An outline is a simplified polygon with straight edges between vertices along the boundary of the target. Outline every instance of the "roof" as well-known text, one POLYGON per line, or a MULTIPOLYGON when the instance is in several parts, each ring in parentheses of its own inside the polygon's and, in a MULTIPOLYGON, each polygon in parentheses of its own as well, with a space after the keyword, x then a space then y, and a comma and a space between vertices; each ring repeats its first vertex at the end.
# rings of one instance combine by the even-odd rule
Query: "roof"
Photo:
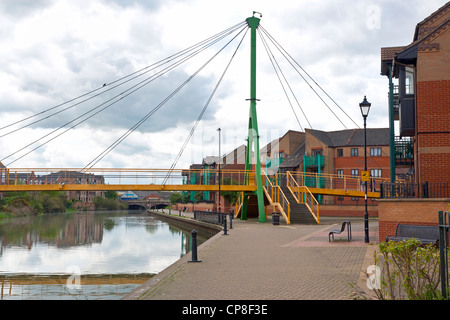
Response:
POLYGON ((414 35, 413 42, 422 39, 431 33, 435 31, 436 27, 442 24, 443 20, 448 20, 448 17, 446 18, 450 13, 450 1, 449 1, 437 10, 416 25, 415 33, 414 35))
POLYGON ((301 157, 305 152, 305 143, 303 142, 297 149, 282 162, 279 166, 279 167, 284 168, 294 168, 299 166, 301 162, 301 157))
MULTIPOLYGON (((310 129, 306 129, 306 133, 309 133, 321 141, 325 144, 331 147, 359 146, 364 145, 364 129, 353 129, 337 131, 332 131, 328 132, 324 131, 310 129)), ((376 146, 389 145, 389 128, 367 128, 367 145, 376 146)))
POLYGON ((394 59, 405 64, 411 64, 417 57, 417 50, 424 51, 438 49, 440 44, 430 44, 429 42, 435 37, 439 35, 441 31, 449 26, 450 22, 450 2, 447 3, 416 25, 415 33, 413 38, 413 42, 406 46, 391 47, 381 48, 381 74, 388 76, 388 65, 391 64, 394 59))
POLYGON ((404 46, 398 46, 394 47, 387 47, 381 48, 381 75, 385 75, 388 76, 388 65, 392 65, 397 53, 401 52, 406 47, 404 46))

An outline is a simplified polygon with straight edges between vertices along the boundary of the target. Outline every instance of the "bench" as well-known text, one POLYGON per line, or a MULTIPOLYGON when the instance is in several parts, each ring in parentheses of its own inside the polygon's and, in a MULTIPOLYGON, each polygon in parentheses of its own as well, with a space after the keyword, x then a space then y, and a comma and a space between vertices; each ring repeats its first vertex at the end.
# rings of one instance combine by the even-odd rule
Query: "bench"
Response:
POLYGON ((334 241, 334 234, 340 234, 345 230, 345 226, 347 226, 347 237, 349 242, 352 238, 351 233, 351 224, 349 220, 343 222, 340 230, 334 230, 329 233, 329 242, 331 241, 330 238, 331 235, 334 241))
POLYGON ((413 238, 415 238, 423 244, 434 244, 436 245, 439 241, 439 226, 430 226, 412 225, 398 224, 396 230, 395 236, 386 236, 386 242, 392 241, 396 241, 398 242, 403 240, 407 240, 413 238))

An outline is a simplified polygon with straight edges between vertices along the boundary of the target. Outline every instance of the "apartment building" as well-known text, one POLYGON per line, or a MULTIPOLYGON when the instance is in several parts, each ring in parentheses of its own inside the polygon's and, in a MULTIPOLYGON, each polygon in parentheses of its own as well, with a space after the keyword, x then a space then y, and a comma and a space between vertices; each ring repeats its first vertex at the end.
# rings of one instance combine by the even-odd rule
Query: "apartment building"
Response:
POLYGON ((381 75, 387 76, 392 87, 389 108, 393 115, 390 127, 398 127, 399 135, 398 140, 406 138, 411 140, 413 147, 409 153, 414 158, 413 169, 415 182, 421 184, 426 182, 435 183, 450 181, 450 1, 416 25, 412 41, 409 45, 381 48, 381 75))

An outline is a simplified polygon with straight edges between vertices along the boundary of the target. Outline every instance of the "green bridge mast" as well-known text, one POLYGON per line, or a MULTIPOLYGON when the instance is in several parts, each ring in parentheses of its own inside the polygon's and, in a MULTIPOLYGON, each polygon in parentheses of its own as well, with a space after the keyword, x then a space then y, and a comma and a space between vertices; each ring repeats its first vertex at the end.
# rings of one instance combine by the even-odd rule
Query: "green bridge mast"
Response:
POLYGON ((256 195, 258 208, 258 222, 266 222, 264 202, 264 198, 262 181, 259 148, 259 137, 257 121, 256 102, 257 101, 256 94, 256 30, 259 25, 260 19, 254 16, 256 12, 262 17, 260 13, 254 11, 252 17, 247 18, 248 25, 251 29, 251 55, 250 78, 250 108, 247 147, 245 170, 252 170, 252 155, 254 152, 255 164, 255 177, 257 189, 253 194, 244 194, 243 204, 242 208, 241 217, 242 221, 247 219, 247 214, 249 195, 252 196, 256 195))

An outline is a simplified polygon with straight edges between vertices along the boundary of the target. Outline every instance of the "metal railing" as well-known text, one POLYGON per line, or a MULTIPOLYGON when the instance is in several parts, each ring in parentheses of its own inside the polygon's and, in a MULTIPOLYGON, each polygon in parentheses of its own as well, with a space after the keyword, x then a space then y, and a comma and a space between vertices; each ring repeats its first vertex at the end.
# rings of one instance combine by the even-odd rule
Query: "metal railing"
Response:
MULTIPOLYGON (((305 186, 312 188, 334 189, 352 191, 363 191, 364 184, 363 183, 360 176, 342 175, 322 173, 302 172, 289 172, 289 173, 297 183, 300 186, 305 186)), ((378 191, 380 187, 381 183, 388 182, 389 178, 381 178, 371 177, 368 183, 368 191, 378 191)), ((279 173, 278 181, 287 181, 287 174, 283 173, 279 173)))
POLYGON ((225 218, 225 217, 229 215, 228 213, 222 213, 210 211, 204 211, 194 210, 194 219, 200 221, 215 224, 223 225, 225 218))
POLYGON ((320 223, 319 214, 319 203, 307 186, 300 187, 297 182, 292 175, 290 171, 287 174, 287 186, 291 192, 298 204, 299 203, 304 203, 307 207, 311 214, 313 216, 317 223, 320 223))
MULTIPOLYGON (((0 168, 0 185, 33 185, 37 186, 42 185, 73 184, 95 184, 99 185, 106 184, 158 185, 200 185, 217 186, 219 183, 219 173, 218 169, 177 169, 171 170, 167 169, 133 168, 93 168, 88 170, 81 168, 0 168)), ((220 183, 225 186, 232 185, 254 185, 254 173, 250 170, 234 170, 222 169, 220 183)))
POLYGON ((291 207, 290 203, 279 185, 274 185, 268 176, 264 172, 263 177, 263 184, 267 195, 272 205, 278 207, 278 208, 285 219, 286 223, 290 225, 290 211, 291 207))
POLYGON ((448 241, 450 224, 449 217, 449 211, 438 211, 439 233, 439 243, 440 265, 441 287, 441 292, 444 299, 448 299, 449 289, 448 264, 448 241))
POLYGON ((431 183, 427 182, 418 184, 418 183, 403 182, 399 182, 395 183, 384 182, 380 187, 380 198, 389 199, 419 198, 450 198, 450 182, 435 183, 431 183))

